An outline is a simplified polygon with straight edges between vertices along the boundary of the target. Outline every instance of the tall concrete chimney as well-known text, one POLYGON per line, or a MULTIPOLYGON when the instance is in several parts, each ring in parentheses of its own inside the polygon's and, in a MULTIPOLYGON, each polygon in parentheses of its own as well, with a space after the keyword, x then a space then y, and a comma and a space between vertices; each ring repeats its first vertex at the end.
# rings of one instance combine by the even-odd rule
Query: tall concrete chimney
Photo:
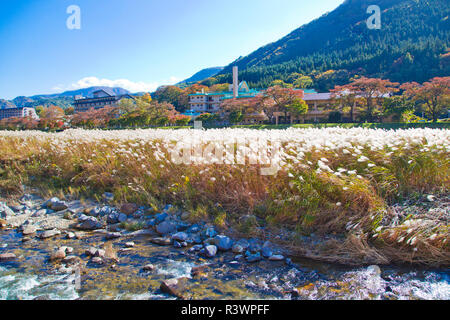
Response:
POLYGON ((235 66, 233 68, 233 97, 236 98, 238 97, 238 85, 239 87, 238 80, 238 68, 239 67, 235 66))

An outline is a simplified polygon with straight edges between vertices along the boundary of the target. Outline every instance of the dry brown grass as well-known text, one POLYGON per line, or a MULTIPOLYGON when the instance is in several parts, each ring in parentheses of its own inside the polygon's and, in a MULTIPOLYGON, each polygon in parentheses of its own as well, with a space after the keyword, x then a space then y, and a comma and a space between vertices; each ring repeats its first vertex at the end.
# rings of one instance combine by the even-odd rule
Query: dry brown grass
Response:
POLYGON ((380 232, 376 231, 384 220, 390 220, 385 210, 391 203, 415 193, 448 193, 450 172, 448 153, 436 150, 423 144, 374 151, 367 145, 360 146, 358 157, 344 152, 344 148, 337 150, 315 149, 308 151, 300 162, 293 162, 289 169, 282 170, 275 176, 262 176, 258 165, 178 165, 166 160, 170 151, 157 144, 161 141, 150 141, 139 143, 132 139, 128 141, 105 140, 91 141, 79 141, 67 139, 57 146, 51 140, 2 136, 0 147, 0 191, 3 195, 21 192, 23 184, 38 187, 45 195, 61 192, 81 197, 99 197, 105 192, 113 192, 117 203, 132 202, 149 205, 172 203, 197 214, 198 219, 210 219, 220 226, 239 225, 239 218, 248 214, 255 214, 270 225, 283 226, 306 235, 312 232, 322 235, 331 234, 345 235, 345 242, 329 242, 317 252, 296 248, 306 256, 337 261, 381 262, 394 261, 416 263, 449 264, 448 225, 441 223, 439 232, 428 226, 409 234, 407 240, 416 235, 416 245, 398 243, 405 230, 387 227, 380 232), (317 169, 322 158, 328 159, 327 165, 331 171, 317 169), (340 167, 359 174, 336 174, 340 167), (359 162, 355 160, 361 156, 367 157, 374 166, 368 167, 368 161, 359 162), (430 241, 433 232, 438 234, 430 241))

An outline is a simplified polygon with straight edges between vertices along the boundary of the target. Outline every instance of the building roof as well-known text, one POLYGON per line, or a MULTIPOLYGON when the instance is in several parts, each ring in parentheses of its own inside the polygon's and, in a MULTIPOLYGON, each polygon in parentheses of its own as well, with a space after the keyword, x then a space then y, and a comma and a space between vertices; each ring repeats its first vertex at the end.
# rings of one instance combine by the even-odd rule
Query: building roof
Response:
POLYGON ((116 96, 116 95, 111 89, 107 88, 103 89, 102 89, 94 91, 93 94, 100 92, 103 92, 109 96, 116 96))
POLYGON ((124 95, 120 95, 116 96, 116 95, 104 97, 100 97, 86 98, 74 100, 73 104, 80 104, 87 103, 91 102, 102 101, 106 99, 109 101, 114 100, 114 101, 118 101, 125 98, 130 99, 135 99, 135 97, 129 94, 122 94, 124 95))
POLYGON ((303 100, 307 101, 316 100, 330 100, 332 97, 332 93, 308 93, 307 95, 306 93, 303 99, 303 100))

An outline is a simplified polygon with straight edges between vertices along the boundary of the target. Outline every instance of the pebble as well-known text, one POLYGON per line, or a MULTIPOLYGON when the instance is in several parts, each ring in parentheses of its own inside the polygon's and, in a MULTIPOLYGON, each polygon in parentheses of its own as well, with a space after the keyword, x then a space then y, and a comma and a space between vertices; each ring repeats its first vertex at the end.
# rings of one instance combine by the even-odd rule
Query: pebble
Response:
POLYGON ((232 248, 232 252, 238 254, 240 254, 244 252, 244 248, 239 244, 234 244, 232 248))
POLYGON ((173 246, 176 248, 181 248, 182 247, 181 243, 177 242, 179 241, 174 240, 173 242, 173 246))
POLYGON ((204 247, 201 245, 195 245, 188 250, 190 252, 195 252, 199 251, 204 247))
POLYGON ((75 233, 71 232, 68 232, 67 235, 67 239, 74 239, 76 237, 75 233))
POLYGON ((284 256, 282 255, 273 255, 269 257, 269 260, 272 261, 280 261, 284 260, 284 256))
POLYGON ((4 219, 14 215, 15 214, 13 210, 6 205, 6 203, 2 202, 0 202, 0 218, 4 218, 4 219))
POLYGON ((191 269, 191 274, 192 276, 196 276, 200 274, 205 272, 209 267, 208 265, 199 265, 201 266, 196 266, 191 269))

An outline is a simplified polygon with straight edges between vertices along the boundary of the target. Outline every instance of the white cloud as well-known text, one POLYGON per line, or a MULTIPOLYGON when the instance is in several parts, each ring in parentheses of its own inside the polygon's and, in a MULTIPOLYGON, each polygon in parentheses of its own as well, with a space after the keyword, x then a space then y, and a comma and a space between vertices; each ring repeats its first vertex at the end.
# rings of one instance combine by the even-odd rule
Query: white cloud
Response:
POLYGON ((63 85, 58 85, 53 88, 54 91, 58 91, 75 90, 95 86, 121 87, 133 93, 136 92, 150 92, 154 91, 161 85, 169 85, 174 84, 182 80, 173 76, 165 81, 148 83, 146 82, 134 82, 130 80, 126 79, 119 79, 115 80, 105 79, 101 79, 92 76, 83 78, 67 87, 61 86, 63 85))

